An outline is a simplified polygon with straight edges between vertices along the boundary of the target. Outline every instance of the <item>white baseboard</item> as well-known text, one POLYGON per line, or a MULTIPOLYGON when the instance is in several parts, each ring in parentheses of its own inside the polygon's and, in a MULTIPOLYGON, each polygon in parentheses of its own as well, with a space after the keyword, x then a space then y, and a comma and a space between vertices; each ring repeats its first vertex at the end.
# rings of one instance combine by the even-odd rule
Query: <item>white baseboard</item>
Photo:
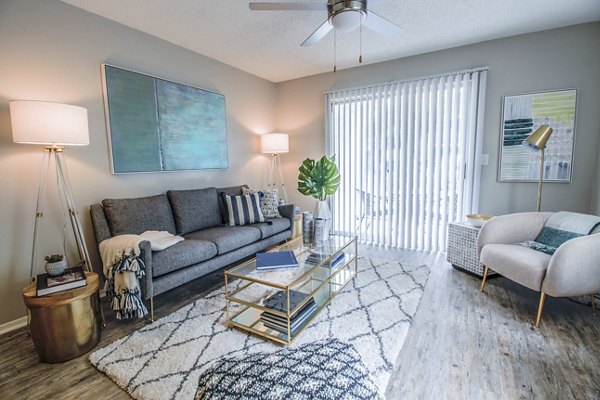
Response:
POLYGON ((25 316, 14 320, 0 325, 0 335, 10 332, 25 326, 27 325, 27 316, 25 316))

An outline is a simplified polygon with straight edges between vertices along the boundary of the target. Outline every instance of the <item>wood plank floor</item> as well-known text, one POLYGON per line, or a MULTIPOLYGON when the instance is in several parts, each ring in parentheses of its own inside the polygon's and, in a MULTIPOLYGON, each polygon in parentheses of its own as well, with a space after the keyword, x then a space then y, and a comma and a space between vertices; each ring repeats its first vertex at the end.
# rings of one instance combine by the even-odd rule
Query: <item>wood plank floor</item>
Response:
MULTIPOLYGON (((432 270, 422 300, 396 364, 386 395, 390 399, 600 399, 600 315, 593 316, 590 307, 577 304, 567 299, 547 298, 541 328, 536 330, 533 325, 538 299, 538 294, 500 277, 490 279, 484 294, 478 291, 479 279, 454 269, 440 256, 423 255, 419 253, 366 246, 359 246, 361 256, 401 261, 405 263, 432 265, 432 270)), ((0 336, 0 399, 129 399, 128 394, 90 365, 86 355, 64 363, 54 365, 40 363, 25 328, 0 336)), ((222 283, 222 270, 155 298, 155 314, 159 318, 204 295, 222 283)), ((141 327, 145 321, 122 323, 109 316, 99 346, 105 345, 141 327)))

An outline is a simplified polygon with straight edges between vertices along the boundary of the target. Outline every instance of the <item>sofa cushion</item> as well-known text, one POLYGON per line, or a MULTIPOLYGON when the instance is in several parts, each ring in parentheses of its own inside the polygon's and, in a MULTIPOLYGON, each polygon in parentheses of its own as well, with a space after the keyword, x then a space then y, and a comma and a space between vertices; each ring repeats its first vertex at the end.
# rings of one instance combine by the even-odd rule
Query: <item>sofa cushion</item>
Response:
POLYGON ((126 199, 106 199, 102 201, 106 217, 112 236, 127 234, 140 234, 148 230, 165 231, 173 234, 177 233, 170 204, 165 194, 160 195, 126 199))
POLYGON ((227 217, 226 224, 230 226, 240 226, 254 223, 265 222, 265 219, 260 208, 260 194, 257 193, 248 195, 233 196, 229 196, 224 193, 221 195, 224 197, 228 212, 227 217))
POLYGON ((264 223, 252 224, 251 226, 259 229, 261 233, 261 238, 263 239, 271 236, 277 233, 284 231, 290 227, 290 220, 286 218, 276 218, 267 220, 268 221, 264 223))
POLYGON ((550 255, 524 247, 520 245, 504 244, 487 244, 482 248, 480 261, 494 271, 537 292, 541 290, 541 283, 545 276, 551 257, 550 255))
POLYGON ((261 239, 261 233, 258 228, 251 226, 236 226, 234 227, 226 226, 210 228, 184 235, 186 239, 203 240, 210 241, 216 244, 217 250, 219 255, 242 247, 257 241, 261 239))
POLYGON ((212 187, 211 188, 191 190, 171 190, 166 193, 171 205, 178 234, 185 234, 205 228, 221 225, 222 221, 220 213, 219 203, 216 188, 212 187))
POLYGON ((180 269, 186 267, 205 261, 217 255, 217 247, 213 242, 202 240, 190 240, 189 239, 180 242, 162 251, 152 252, 152 271, 153 277, 161 276, 180 269))

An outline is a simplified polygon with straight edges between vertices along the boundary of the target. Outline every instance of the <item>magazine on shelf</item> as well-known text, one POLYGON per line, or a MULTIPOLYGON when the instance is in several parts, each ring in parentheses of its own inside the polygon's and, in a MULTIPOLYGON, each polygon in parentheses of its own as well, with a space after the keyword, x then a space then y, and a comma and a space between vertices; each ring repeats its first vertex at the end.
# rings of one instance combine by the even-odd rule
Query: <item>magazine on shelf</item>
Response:
MULTIPOLYGON (((345 252, 341 252, 331 257, 333 258, 323 263, 323 266, 328 267, 334 267, 338 265, 343 262, 345 258, 345 252)), ((322 254, 311 252, 308 257, 306 261, 310 263, 316 264, 320 263, 324 260, 330 255, 326 254, 322 254)))
MULTIPOLYGON (((291 335, 295 335, 305 324, 311 316, 317 311, 316 306, 314 309, 304 315, 304 318, 294 323, 292 323, 290 327, 291 335)), ((274 323, 267 320, 262 320, 263 325, 271 329, 277 330, 277 331, 282 333, 287 334, 287 324, 274 323)))
MULTIPOLYGON (((292 335, 296 333, 317 310, 317 305, 312 298, 290 319, 290 327, 292 335)), ((261 321, 266 327, 277 330, 283 333, 287 333, 288 325, 286 317, 282 317, 265 311, 261 316, 261 321)))
MULTIPOLYGON (((294 322, 297 320, 301 319, 304 313, 311 308, 316 308, 316 304, 313 298, 311 298, 291 317, 291 321, 294 322)), ((280 322, 287 325, 287 317, 275 314, 268 311, 264 311, 260 317, 273 322, 280 322)))
POLYGON ((51 276, 47 273, 38 275, 36 279, 36 292, 37 296, 41 296, 68 290, 85 286, 87 283, 83 268, 79 266, 80 267, 67 268, 61 275, 55 276, 51 276))
MULTIPOLYGON (((263 302, 264 306, 271 309, 285 313, 287 312, 287 296, 285 290, 279 290, 267 298, 263 302)), ((290 310, 292 310, 306 298, 310 294, 290 289, 289 294, 290 298, 289 303, 290 310)))
POLYGON ((273 269, 288 268, 293 268, 298 266, 298 262, 295 255, 293 251, 280 251, 276 252, 265 252, 256 254, 256 269, 259 270, 273 269))

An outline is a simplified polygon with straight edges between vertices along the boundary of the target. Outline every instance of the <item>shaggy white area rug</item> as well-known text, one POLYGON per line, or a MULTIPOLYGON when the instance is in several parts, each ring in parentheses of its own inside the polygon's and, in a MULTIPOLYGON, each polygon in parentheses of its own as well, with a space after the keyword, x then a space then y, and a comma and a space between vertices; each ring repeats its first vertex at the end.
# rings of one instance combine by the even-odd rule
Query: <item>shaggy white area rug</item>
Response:
MULTIPOLYGON (((218 289, 208 295, 153 323, 91 354, 89 359, 96 368, 107 375, 136 399, 194 399, 200 374, 216 359, 223 357, 278 350, 281 346, 236 329, 227 328, 225 321, 225 303, 223 289, 218 289)), ((373 259, 359 258, 357 275, 300 335, 289 347, 293 348, 322 339, 333 337, 353 344, 370 373, 381 394, 384 394, 396 359, 403 344, 413 316, 417 309, 429 272, 429 266, 406 266, 399 263, 373 259)))

